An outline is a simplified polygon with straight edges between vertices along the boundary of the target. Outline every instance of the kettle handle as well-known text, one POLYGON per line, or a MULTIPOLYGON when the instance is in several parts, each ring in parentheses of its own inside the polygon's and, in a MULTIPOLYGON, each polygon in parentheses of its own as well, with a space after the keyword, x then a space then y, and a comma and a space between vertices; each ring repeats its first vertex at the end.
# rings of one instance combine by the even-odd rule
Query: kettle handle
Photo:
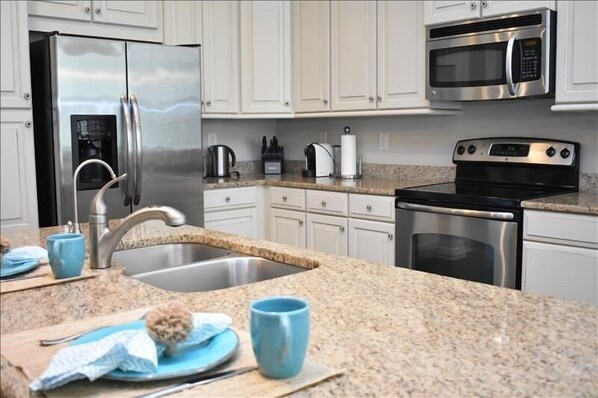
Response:
POLYGON ((225 145, 222 145, 227 148, 228 154, 229 152, 232 158, 231 163, 232 168, 233 167, 235 167, 236 161, 236 156, 233 150, 229 147, 225 145))

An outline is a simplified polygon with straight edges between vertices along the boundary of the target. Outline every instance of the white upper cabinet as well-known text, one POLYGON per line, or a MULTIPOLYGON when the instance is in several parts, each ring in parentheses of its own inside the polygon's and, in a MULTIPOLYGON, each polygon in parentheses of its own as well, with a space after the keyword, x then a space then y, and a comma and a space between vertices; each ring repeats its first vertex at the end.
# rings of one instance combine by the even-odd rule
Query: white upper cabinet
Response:
POLYGON ((190 1, 168 1, 164 2, 164 44, 171 45, 187 45, 202 44, 202 2, 188 0, 190 1))
POLYGON ((460 21, 484 17, 488 17, 505 14, 514 13, 544 8, 555 9, 555 1, 522 1, 508 0, 506 1, 427 1, 423 2, 425 8, 424 21, 426 25, 460 21))
POLYGON ((598 110, 598 2, 592 1, 559 1, 557 16, 557 56, 555 98, 556 105, 552 107, 552 111, 583 110, 598 110))
POLYGON ((204 109, 205 113, 240 113, 240 80, 239 57, 239 1, 203 1, 203 57, 204 109))
POLYGON ((242 1, 241 6, 241 62, 242 112, 247 113, 291 113, 291 30, 290 3, 286 1, 242 1))
POLYGON ((332 110, 376 110, 376 1, 332 1, 331 6, 331 63, 332 67, 331 78, 331 90, 332 110))
POLYGON ((163 26, 163 6, 162 1, 103 1, 99 0, 87 1, 50 1, 39 0, 35 1, 28 1, 29 23, 29 30, 47 32, 56 31, 69 34, 160 42, 164 41, 163 26))
POLYGON ((1 108, 31 108, 31 94, 29 50, 29 44, 27 24, 27 3, 16 1, 1 1, 0 6, 0 39, 1 43, 0 52, 0 72, 1 108))
POLYGON ((326 1, 296 1, 292 3, 293 37, 294 108, 295 112, 320 112, 330 110, 330 3, 326 1))

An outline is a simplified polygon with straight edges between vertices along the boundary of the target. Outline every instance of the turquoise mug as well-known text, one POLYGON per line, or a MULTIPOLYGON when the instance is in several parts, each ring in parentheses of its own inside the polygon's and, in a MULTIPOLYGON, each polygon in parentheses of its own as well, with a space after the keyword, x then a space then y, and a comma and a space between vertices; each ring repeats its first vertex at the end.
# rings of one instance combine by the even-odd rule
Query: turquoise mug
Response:
POLYGON ((85 241, 82 234, 70 233, 62 233, 47 236, 47 244, 48 256, 51 268, 55 278, 60 279, 80 276, 85 258, 85 241))
POLYGON ((266 377, 277 379, 289 378, 298 374, 302 369, 307 349, 310 325, 309 306, 306 300, 294 297, 276 296, 253 301, 250 305, 250 329, 253 351, 259 367, 259 372, 266 377))

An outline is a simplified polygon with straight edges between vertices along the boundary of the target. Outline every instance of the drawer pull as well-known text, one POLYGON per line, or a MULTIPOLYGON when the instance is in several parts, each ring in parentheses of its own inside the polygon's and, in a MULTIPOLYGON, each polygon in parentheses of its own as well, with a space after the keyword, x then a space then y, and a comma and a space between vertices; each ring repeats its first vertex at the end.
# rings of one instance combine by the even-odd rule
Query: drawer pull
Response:
POLYGON ((226 203, 230 202, 231 198, 227 196, 225 199, 225 202, 228 202, 226 203))
POLYGON ((372 210, 372 206, 368 204, 366 207, 366 210, 369 212, 373 211, 372 210))
POLYGON ((340 232, 343 233, 345 229, 342 225, 340 228, 340 232))
POLYGON ((25 121, 24 123, 25 127, 30 128, 31 128, 32 124, 32 122, 30 121, 25 121))
POLYGON ((23 98, 26 100, 30 100, 31 98, 31 94, 28 92, 27 92, 23 94, 23 98))
POLYGON ((322 200, 321 203, 322 207, 326 207, 326 203, 327 204, 325 200, 322 200))
POLYGON ((95 11, 96 14, 99 15, 101 14, 101 10, 100 8, 96 8, 95 11))
POLYGON ((303 223, 303 220, 299 220, 299 225, 303 225, 304 221, 303 223))
POLYGON ((84 10, 85 13, 89 14, 91 12, 91 8, 89 7, 85 7, 84 10))
POLYGON ((285 203, 288 199, 288 197, 286 196, 282 196, 282 199, 285 203))
POLYGON ((389 233, 388 235, 387 235, 389 240, 392 240, 393 239, 393 235, 389 233))

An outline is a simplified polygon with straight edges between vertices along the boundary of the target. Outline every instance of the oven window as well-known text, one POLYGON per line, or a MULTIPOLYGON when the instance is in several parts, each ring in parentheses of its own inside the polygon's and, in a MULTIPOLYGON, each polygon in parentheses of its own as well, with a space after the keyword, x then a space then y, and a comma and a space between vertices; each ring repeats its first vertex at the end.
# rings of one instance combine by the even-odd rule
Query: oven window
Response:
POLYGON ((441 234, 426 233, 413 235, 413 269, 426 272, 489 284, 494 284, 494 248, 489 244, 461 237, 441 234))
MULTIPOLYGON (((429 75, 430 87, 469 87, 499 85, 506 84, 505 65, 507 42, 494 43, 430 50, 429 75)), ((518 47, 514 52, 514 58, 518 58, 518 47)), ((518 65, 518 59, 514 59, 513 66, 518 65)), ((514 76, 519 75, 514 71, 514 76)))

